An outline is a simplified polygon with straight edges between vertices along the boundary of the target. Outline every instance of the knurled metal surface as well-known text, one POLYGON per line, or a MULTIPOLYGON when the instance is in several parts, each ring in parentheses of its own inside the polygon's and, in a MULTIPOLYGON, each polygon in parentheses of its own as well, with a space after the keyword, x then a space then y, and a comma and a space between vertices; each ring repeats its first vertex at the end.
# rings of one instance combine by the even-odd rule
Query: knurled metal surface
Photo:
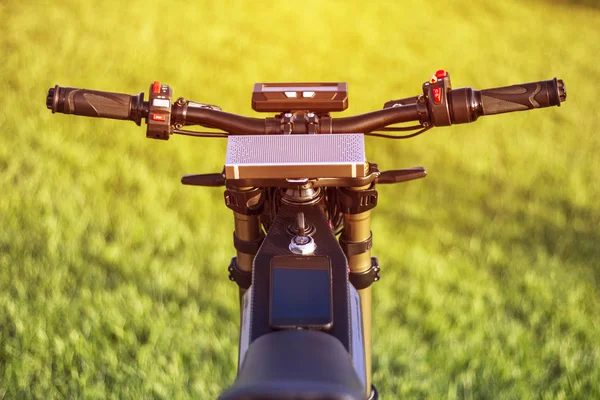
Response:
POLYGON ((311 178, 353 178, 365 176, 364 134, 332 134, 330 135, 287 135, 229 136, 225 170, 226 179, 311 178))
POLYGON ((320 134, 318 135, 243 135, 229 136, 228 141, 226 164, 249 165, 286 164, 325 163, 365 163, 364 134, 320 134))

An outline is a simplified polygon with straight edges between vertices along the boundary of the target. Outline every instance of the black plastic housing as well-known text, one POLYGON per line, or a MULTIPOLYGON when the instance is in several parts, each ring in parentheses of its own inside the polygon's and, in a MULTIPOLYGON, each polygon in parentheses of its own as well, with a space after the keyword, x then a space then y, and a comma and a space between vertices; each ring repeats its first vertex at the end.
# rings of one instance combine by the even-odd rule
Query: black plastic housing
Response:
POLYGON ((252 283, 252 314, 250 343, 273 330, 269 320, 269 312, 271 277, 271 260, 277 256, 286 256, 290 255, 289 245, 293 235, 289 233, 288 227, 296 224, 297 213, 303 212, 307 223, 315 226, 315 232, 312 237, 317 246, 313 256, 325 256, 329 257, 331 264, 333 311, 333 324, 327 333, 336 337, 350 353, 351 325, 349 310, 349 296, 348 263, 346 257, 331 230, 321 208, 317 205, 307 206, 282 205, 274 222, 254 259, 252 283))

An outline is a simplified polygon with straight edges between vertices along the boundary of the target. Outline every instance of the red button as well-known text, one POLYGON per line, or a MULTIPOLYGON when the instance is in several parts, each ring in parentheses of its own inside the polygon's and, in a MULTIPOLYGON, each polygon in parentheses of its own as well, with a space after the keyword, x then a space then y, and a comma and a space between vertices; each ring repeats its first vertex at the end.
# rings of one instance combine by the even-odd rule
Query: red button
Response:
POLYGON ((161 86, 159 82, 157 81, 156 80, 153 84, 152 88, 152 92, 155 93, 160 93, 160 88, 161 86))
POLYGON ((432 91, 434 102, 437 104, 441 103, 442 99, 442 93, 441 88, 433 88, 432 91))
POLYGON ((151 118, 155 121, 160 121, 165 122, 166 120, 166 116, 162 114, 152 114, 151 118))
POLYGON ((438 79, 442 79, 446 77, 447 77, 447 72, 444 70, 439 70, 437 71, 436 71, 435 75, 438 79))

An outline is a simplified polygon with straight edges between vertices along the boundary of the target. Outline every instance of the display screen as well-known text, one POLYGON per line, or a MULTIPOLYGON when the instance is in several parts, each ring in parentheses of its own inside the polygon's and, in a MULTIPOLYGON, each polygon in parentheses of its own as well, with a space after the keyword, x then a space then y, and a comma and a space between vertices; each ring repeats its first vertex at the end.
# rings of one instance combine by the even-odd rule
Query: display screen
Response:
POLYGON ((256 111, 277 111, 281 112, 285 111, 302 110, 317 112, 344 111, 348 106, 348 90, 347 83, 343 82, 318 82, 316 83, 255 83, 252 97, 252 108, 256 111))
POLYGON ((285 257, 275 257, 271 262, 270 325, 275 328, 293 328, 302 327, 327 329, 331 327, 333 321, 332 308, 332 293, 330 261, 328 257, 301 257, 287 256, 285 257))

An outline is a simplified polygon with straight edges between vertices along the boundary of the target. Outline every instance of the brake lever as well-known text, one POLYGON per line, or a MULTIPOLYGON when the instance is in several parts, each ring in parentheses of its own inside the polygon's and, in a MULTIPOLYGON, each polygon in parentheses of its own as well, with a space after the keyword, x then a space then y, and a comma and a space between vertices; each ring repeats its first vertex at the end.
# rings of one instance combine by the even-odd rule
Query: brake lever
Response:
POLYGON ((223 111, 222 110, 219 106, 210 104, 197 102, 193 101, 187 101, 187 106, 189 107, 206 108, 219 111, 223 111))
POLYGON ((413 167, 404 169, 396 170, 382 171, 376 181, 377 184, 385 184, 398 183, 426 177, 427 173, 424 167, 413 167))
POLYGON ((407 105, 415 104, 417 103, 420 96, 412 96, 414 97, 410 97, 396 100, 392 100, 388 101, 384 104, 383 108, 390 108, 402 106, 407 105))
POLYGON ((187 107, 205 108, 214 110, 218 111, 222 111, 222 110, 219 106, 210 104, 193 101, 187 100, 185 98, 181 97, 177 99, 176 103, 178 106, 187 107))
POLYGON ((181 183, 186 185, 190 185, 210 187, 214 187, 225 186, 225 179, 222 173, 214 173, 210 174, 194 174, 186 175, 181 178, 181 183))

